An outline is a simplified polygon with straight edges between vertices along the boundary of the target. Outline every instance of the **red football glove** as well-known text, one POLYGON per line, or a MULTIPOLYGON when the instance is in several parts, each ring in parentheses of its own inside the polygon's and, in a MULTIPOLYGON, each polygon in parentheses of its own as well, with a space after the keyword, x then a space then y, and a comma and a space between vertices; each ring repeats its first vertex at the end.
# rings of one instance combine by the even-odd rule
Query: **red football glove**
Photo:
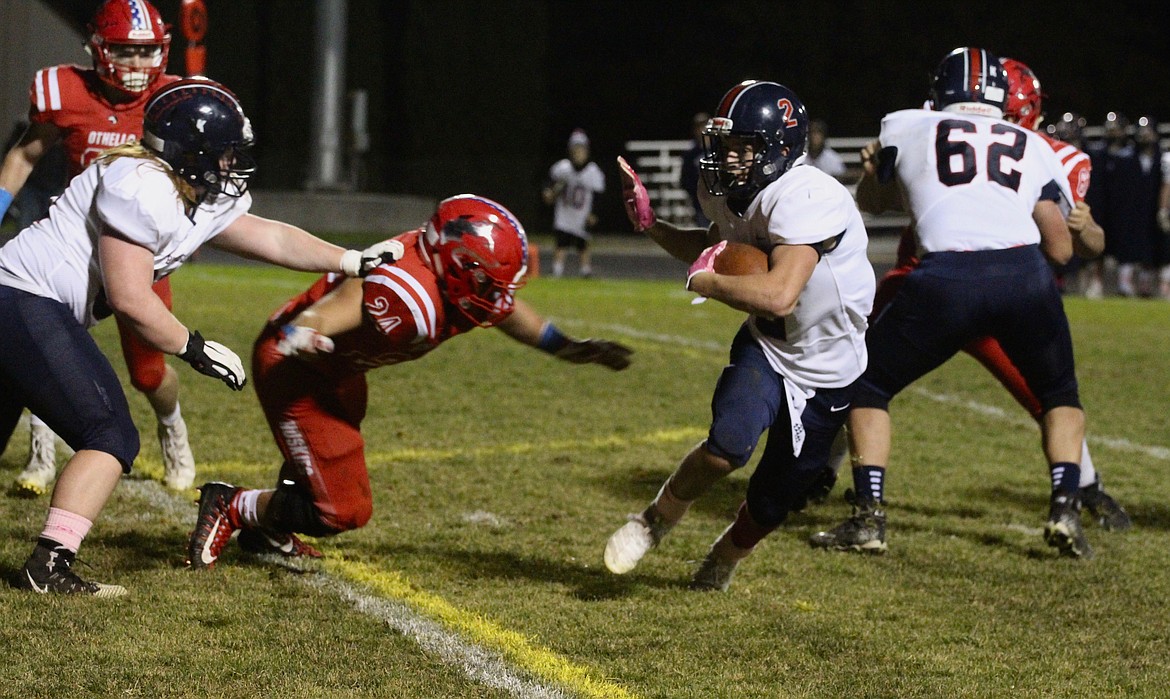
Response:
POLYGON ((656 216, 651 205, 647 191, 637 174, 622 156, 618 156, 617 160, 620 168, 622 184, 622 196, 627 215, 635 231, 642 232, 656 224, 656 216))

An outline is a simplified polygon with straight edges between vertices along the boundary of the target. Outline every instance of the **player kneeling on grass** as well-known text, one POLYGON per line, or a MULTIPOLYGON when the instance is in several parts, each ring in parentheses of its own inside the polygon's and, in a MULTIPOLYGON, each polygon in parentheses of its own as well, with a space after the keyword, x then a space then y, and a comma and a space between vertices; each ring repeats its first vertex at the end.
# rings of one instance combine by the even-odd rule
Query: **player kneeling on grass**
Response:
POLYGON ((791 90, 777 83, 747 81, 729 90, 704 132, 705 152, 700 164, 706 191, 700 191, 703 211, 713 223, 709 229, 681 229, 655 219, 644 188, 631 168, 620 158, 625 202, 631 222, 675 257, 692 264, 686 288, 750 314, 732 343, 730 361, 715 387, 709 436, 688 453, 649 506, 610 536, 603 560, 612 573, 627 573, 680 520, 692 502, 723 477, 747 463, 762 433, 769 431, 768 442, 734 523, 717 539, 692 579, 691 588, 727 590, 737 563, 792 511, 800 509, 828 465, 830 448, 848 413, 854 382, 866 367, 865 326, 874 295, 875 276, 866 254, 867 234, 850 192, 829 175, 803 164, 809 123, 805 107, 791 90), (747 243, 768 254, 758 274, 720 275, 720 255, 728 242, 747 243))
POLYGON ((248 490, 220 482, 202 485, 197 524, 188 546, 188 561, 193 568, 212 568, 235 530, 240 530, 239 544, 251 552, 316 557, 320 554, 294 535, 326 536, 365 526, 372 514, 372 499, 360 426, 367 409, 367 370, 420 358, 445 341, 477 327, 496 327, 516 340, 573 363, 597 363, 618 371, 629 366, 631 349, 610 341, 569 339, 513 294, 524 284, 528 251, 526 234, 514 215, 496 202, 469 194, 443 200, 425 227, 397 236, 406 253, 397 263, 380 265, 362 281, 329 274, 275 312, 254 345, 253 364, 254 386, 284 461, 274 490, 248 490))

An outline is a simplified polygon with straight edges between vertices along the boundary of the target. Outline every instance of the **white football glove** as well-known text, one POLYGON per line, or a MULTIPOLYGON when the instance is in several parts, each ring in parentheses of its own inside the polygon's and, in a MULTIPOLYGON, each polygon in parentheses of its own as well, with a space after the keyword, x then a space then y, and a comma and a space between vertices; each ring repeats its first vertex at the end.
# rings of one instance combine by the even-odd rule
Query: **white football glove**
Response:
POLYGON ((349 277, 365 276, 379 265, 388 262, 394 262, 401 259, 405 252, 404 246, 398 240, 392 239, 377 243, 361 251, 353 250, 345 250, 341 260, 340 271, 349 277))
POLYGON ((331 353, 335 346, 331 338, 321 334, 313 328, 289 324, 282 327, 281 332, 281 337, 276 346, 277 351, 284 356, 293 357, 303 354, 312 355, 320 353, 331 353))
POLYGON ((238 391, 242 389, 246 383, 246 375, 240 359, 232 350, 219 343, 205 340, 198 331, 189 331, 189 337, 184 349, 176 355, 202 374, 220 379, 232 389, 238 391))

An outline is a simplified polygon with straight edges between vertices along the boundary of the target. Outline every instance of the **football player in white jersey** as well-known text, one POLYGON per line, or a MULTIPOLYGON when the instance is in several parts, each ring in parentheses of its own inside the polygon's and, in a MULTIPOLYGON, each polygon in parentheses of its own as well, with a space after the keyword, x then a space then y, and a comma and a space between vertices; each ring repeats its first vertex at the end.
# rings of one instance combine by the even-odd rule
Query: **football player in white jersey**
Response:
POLYGON ((596 223, 596 217, 592 210, 595 195, 603 192, 605 187, 605 177, 598 165, 590 160, 590 140, 582 129, 576 129, 571 133, 568 143, 568 158, 561 159, 552 165, 549 172, 549 184, 541 191, 545 203, 554 205, 554 218, 555 246, 553 270, 554 277, 562 277, 569 249, 574 248, 578 251, 580 273, 584 278, 592 275, 590 243, 591 236, 589 229, 596 223))
POLYGON ((878 148, 867 149, 862 157, 866 173, 858 189, 858 204, 867 212, 895 208, 904 198, 915 224, 923 259, 869 330, 870 365, 859 382, 849 423, 854 455, 854 515, 835 529, 812 536, 812 546, 877 553, 885 551, 884 475, 890 454, 891 426, 888 405, 892 397, 979 337, 996 339, 1040 402, 1044 452, 1052 474, 1052 495, 1044 539, 1066 556, 1087 557, 1092 554, 1080 525, 1079 476, 1085 417, 1080 404, 1068 323, 1049 261, 1062 265, 1073 255, 1074 242, 1064 219, 1074 200, 1060 160, 1039 134, 1002 119, 1009 84, 1000 60, 982 48, 958 48, 943 59, 935 74, 929 109, 902 110, 883 118, 878 148))
POLYGON ((644 186, 622 158, 623 196, 630 221, 676 258, 692 264, 686 288, 750 314, 732 343, 730 362, 721 375, 712 400, 712 420, 707 438, 690 450, 650 505, 610 536, 603 559, 610 572, 625 574, 682 518, 691 503, 727 474, 747 463, 762 433, 769 431, 767 443, 735 521, 718 537, 691 580, 692 589, 727 590, 738 563, 791 512, 803 507, 809 488, 827 466, 830 447, 846 418, 855 383, 868 363, 864 335, 876 281, 866 254, 867 234, 851 193, 831 176, 804 163, 809 118, 796 93, 777 83, 748 80, 727 92, 705 131, 705 154, 700 164, 705 187, 700 194, 704 212, 713 223, 709 229, 683 229, 655 219, 644 186), (714 273, 714 261, 728 241, 750 244, 767 254, 768 271, 735 276, 714 273))
POLYGON ((235 96, 220 84, 202 78, 177 81, 157 91, 146 104, 143 139, 108 150, 71 182, 46 216, 0 248, 0 411, 0 450, 10 437, 23 408, 30 408, 75 450, 55 484, 47 520, 32 554, 11 582, 15 587, 36 592, 116 597, 125 594, 125 587, 84 581, 71 569, 76 553, 122 474, 130 470, 140 444, 119 379, 86 329, 111 313, 128 323, 144 341, 239 391, 247 380, 238 355, 181 324, 152 290, 151 284, 173 272, 205 242, 253 259, 305 271, 340 271, 352 277, 374 268, 384 255, 401 258, 401 244, 381 245, 361 252, 341 249, 293 226, 252 216, 247 184, 253 169, 247 150, 252 141, 252 130, 235 96))

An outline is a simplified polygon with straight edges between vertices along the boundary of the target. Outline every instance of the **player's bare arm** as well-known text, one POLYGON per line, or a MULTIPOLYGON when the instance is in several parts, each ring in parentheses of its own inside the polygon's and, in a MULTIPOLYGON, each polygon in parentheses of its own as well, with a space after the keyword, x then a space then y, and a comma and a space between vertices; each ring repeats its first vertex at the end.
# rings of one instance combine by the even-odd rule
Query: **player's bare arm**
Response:
POLYGON ((513 313, 495 326, 507 335, 524 344, 545 351, 562 360, 577 364, 588 363, 600 364, 614 370, 623 370, 629 366, 633 350, 618 343, 606 340, 589 338, 578 340, 564 335, 553 325, 522 300, 516 298, 513 313))
POLYGON ((629 220, 636 231, 644 233, 673 257, 689 264, 695 261, 699 256, 711 243, 710 232, 703 228, 683 228, 671 223, 658 220, 651 205, 645 188, 637 174, 620 155, 617 159, 622 184, 623 200, 629 220))
POLYGON ((35 123, 30 125, 18 142, 5 156, 0 174, 0 187, 14 195, 23 187, 34 167, 49 149, 56 143, 60 136, 60 128, 48 123, 35 123))
POLYGON ((1062 265, 1067 263, 1071 258, 1073 253, 1073 240, 1063 215, 1056 203, 1049 200, 1041 200, 1035 204, 1032 217, 1040 231, 1041 241, 1040 246, 1042 251, 1049 260, 1056 264, 1062 265))
POLYGON ((309 360, 323 353, 331 353, 334 349, 333 337, 355 329, 361 325, 363 317, 363 281, 357 278, 349 278, 282 327, 277 349, 282 355, 309 360))
POLYGON ((114 313, 127 322, 142 339, 162 352, 177 354, 187 345, 189 330, 168 310, 163 302, 152 289, 154 255, 150 250, 124 239, 112 231, 99 236, 98 250, 107 302, 114 313))
POLYGON ((1082 201, 1077 203, 1066 219, 1066 223, 1072 236, 1073 249, 1076 255, 1084 259, 1093 259, 1101 255, 1104 250, 1105 242, 1104 231, 1092 216, 1090 207, 1082 201))
POLYGON ((739 275, 728 275, 706 272, 693 276, 689 288, 702 296, 712 298, 739 310, 768 318, 777 318, 791 314, 819 259, 818 251, 811 245, 778 245, 771 251, 769 272, 759 274, 739 275))
POLYGON ((323 335, 331 337, 356 329, 361 325, 363 316, 363 280, 356 278, 346 280, 292 320, 292 324, 310 328, 323 335))
POLYGON ((249 259, 258 259, 295 270, 324 272, 340 270, 343 248, 315 237, 306 231, 293 225, 260 217, 249 213, 241 216, 218 235, 210 241, 211 245, 249 259))
POLYGON ((879 140, 874 140, 865 145, 860 152, 863 174, 857 186, 856 199, 858 207, 861 211, 872 214, 878 214, 888 211, 905 211, 904 201, 895 177, 882 177, 883 171, 892 167, 892 163, 884 163, 883 158, 893 158, 895 154, 883 150, 879 140))

